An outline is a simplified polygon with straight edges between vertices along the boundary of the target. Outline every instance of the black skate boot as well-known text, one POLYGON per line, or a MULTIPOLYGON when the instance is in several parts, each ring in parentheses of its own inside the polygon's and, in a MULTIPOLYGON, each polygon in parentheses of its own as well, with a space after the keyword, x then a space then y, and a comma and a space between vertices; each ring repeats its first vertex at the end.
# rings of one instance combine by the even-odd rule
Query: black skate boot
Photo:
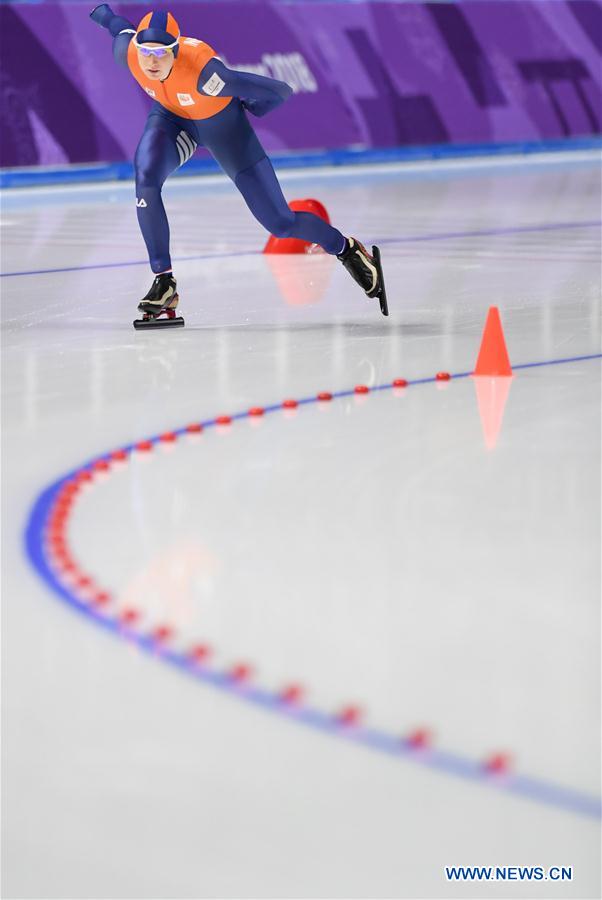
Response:
POLYGON ((362 288, 369 298, 378 298, 382 314, 388 316, 388 307, 379 249, 376 245, 372 247, 372 255, 370 255, 364 246, 351 236, 347 241, 347 248, 337 257, 343 264, 354 279, 362 288))
POLYGON ((184 326, 184 318, 176 316, 176 309, 179 299, 173 274, 169 272, 160 274, 156 276, 148 293, 138 305, 138 309, 143 313, 143 318, 135 320, 133 324, 136 329, 147 328, 184 326))

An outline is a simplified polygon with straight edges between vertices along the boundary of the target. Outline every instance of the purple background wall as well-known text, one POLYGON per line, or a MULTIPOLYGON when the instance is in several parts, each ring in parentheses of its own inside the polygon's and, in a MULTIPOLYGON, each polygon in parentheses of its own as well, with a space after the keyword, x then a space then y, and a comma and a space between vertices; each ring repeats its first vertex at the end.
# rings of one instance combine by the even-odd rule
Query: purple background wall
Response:
MULTIPOLYGON (((598 0, 561 0, 436 3, 292 3, 285 5, 257 0, 219 3, 175 1, 168 6, 179 22, 184 35, 206 39, 229 64, 277 76, 292 83, 296 93, 287 104, 265 119, 253 121, 268 151, 362 146, 371 148, 418 144, 530 141, 601 132, 602 3, 598 0)), ((88 20, 88 6, 44 3, 31 6, 1 5, 2 71, 0 86, 0 166, 48 165, 132 159, 151 102, 125 70, 113 62, 110 36, 88 20)), ((113 8, 137 24, 147 8, 122 2, 113 8)))

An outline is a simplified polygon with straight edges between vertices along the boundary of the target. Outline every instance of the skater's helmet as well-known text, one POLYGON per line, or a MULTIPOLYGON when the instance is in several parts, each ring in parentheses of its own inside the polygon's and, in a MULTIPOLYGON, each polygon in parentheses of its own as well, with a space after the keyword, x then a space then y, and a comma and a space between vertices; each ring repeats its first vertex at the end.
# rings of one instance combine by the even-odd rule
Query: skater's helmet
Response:
POLYGON ((146 43, 160 43, 172 50, 174 57, 178 54, 178 40, 180 36, 180 30, 177 22, 170 12, 156 11, 147 13, 139 23, 134 40, 136 46, 146 43))

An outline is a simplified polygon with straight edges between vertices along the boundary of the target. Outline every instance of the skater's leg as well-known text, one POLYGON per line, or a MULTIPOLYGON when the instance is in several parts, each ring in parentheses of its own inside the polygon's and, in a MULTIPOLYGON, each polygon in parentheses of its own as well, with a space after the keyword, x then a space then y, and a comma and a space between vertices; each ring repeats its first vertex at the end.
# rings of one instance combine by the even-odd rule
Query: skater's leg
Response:
POLYGON ((196 145, 189 136, 182 136, 179 128, 160 116, 151 114, 135 155, 136 190, 136 201, 138 222, 147 248, 151 268, 154 273, 169 271, 171 267, 169 248, 170 232, 161 192, 166 178, 185 161, 184 154, 194 152, 196 145))
POLYGON ((311 213, 296 213, 291 211, 285 199, 273 168, 239 101, 233 100, 222 112, 208 120, 196 123, 199 139, 212 154, 225 172, 235 183, 252 213, 268 232, 278 237, 296 237, 309 242, 318 244, 331 254, 339 254, 345 248, 345 238, 339 231, 311 213))
POLYGON ((353 278, 369 297, 378 297, 382 311, 386 315, 386 297, 380 255, 375 247, 375 255, 369 253, 357 239, 344 237, 341 232, 311 213, 293 212, 287 204, 272 166, 247 118, 241 103, 235 99, 220 113, 208 120, 196 123, 198 140, 210 151, 226 173, 236 184, 251 211, 261 224, 272 234, 279 237, 294 237, 319 245, 329 253, 338 257, 353 278))
POLYGON ((286 201, 270 160, 266 157, 238 174, 235 179, 235 183, 256 219, 274 236, 285 238, 296 238, 319 245, 327 252, 334 255, 342 253, 346 246, 345 237, 336 229, 316 215, 306 212, 292 212, 286 201))

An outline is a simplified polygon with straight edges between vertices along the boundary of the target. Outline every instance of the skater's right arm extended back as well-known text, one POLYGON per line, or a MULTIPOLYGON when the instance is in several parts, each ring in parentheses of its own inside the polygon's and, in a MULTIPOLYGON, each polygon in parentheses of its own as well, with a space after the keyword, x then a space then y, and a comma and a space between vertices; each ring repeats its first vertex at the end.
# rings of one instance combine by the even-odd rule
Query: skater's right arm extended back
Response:
POLYGON ((107 29, 113 37, 113 55, 115 60, 119 63, 127 67, 127 56, 129 44, 136 32, 133 24, 123 17, 114 14, 112 10, 108 4, 101 4, 93 9, 90 14, 90 18, 102 27, 107 29))

